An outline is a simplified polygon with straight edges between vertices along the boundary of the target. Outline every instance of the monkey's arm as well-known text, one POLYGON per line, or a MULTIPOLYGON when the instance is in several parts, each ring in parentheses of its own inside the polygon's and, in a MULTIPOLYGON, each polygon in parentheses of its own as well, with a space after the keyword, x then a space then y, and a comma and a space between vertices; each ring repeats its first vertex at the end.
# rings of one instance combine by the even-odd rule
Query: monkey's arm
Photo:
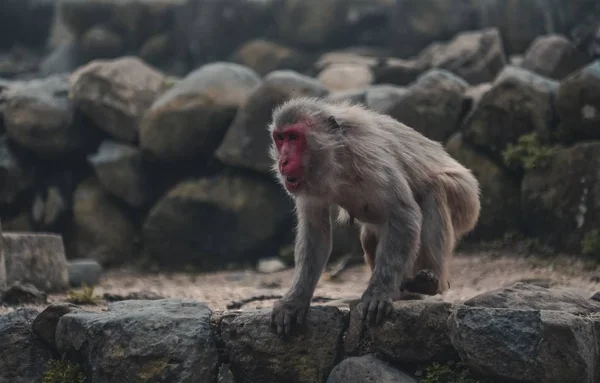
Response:
POLYGON ((298 231, 295 246, 295 268, 294 275, 290 289, 274 307, 272 314, 272 322, 277 328, 279 334, 289 334, 293 321, 302 324, 318 281, 324 269, 330 255, 332 246, 330 214, 328 205, 317 205, 299 201, 297 205, 298 217, 298 231))
POLYGON ((388 220, 380 227, 380 238, 375 257, 375 266, 367 288, 362 297, 361 314, 363 320, 367 318, 371 322, 380 323, 385 315, 392 309, 392 295, 400 290, 404 273, 408 268, 413 266, 420 243, 420 237, 422 218, 421 210, 413 196, 406 179, 401 175, 397 175, 393 187, 388 188, 391 192, 388 220))

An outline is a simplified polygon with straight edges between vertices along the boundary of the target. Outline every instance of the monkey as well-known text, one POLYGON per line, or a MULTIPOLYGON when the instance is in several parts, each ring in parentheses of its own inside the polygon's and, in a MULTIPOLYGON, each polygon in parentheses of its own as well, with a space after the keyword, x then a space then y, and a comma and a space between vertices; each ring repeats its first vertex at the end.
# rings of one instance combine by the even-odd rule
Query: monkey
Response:
POLYGON ((378 324, 391 312, 393 299, 400 292, 424 281, 435 281, 434 289, 425 293, 431 295, 441 294, 449 288, 448 263, 458 241, 475 227, 480 215, 480 185, 473 173, 450 156, 440 142, 434 141, 388 115, 374 111, 359 103, 326 100, 312 97, 295 97, 273 108, 268 130, 271 136, 269 155, 276 180, 293 200, 297 220, 294 250, 294 275, 289 290, 272 306, 271 323, 279 335, 289 335, 294 324, 303 325, 314 292, 332 251, 331 220, 329 212, 333 205, 339 207, 337 221, 344 225, 353 220, 358 225, 364 260, 372 274, 357 306, 362 321, 378 324))

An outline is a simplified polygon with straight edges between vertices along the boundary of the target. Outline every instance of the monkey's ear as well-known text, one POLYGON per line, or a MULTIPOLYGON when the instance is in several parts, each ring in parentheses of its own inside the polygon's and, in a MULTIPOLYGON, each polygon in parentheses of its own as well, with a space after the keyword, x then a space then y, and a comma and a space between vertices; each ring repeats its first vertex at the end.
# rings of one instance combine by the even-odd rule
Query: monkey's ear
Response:
POLYGON ((341 130, 341 128, 336 119, 334 116, 330 116, 327 121, 328 122, 328 126, 330 130, 335 131, 341 130))

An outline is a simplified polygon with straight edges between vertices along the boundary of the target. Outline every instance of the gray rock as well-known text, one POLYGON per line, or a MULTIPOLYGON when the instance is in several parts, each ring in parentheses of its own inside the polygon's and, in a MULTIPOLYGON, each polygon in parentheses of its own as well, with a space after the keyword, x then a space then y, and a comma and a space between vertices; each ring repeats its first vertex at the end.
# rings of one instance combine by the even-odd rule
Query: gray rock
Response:
POLYGON ((538 74, 557 80, 561 80, 581 68, 586 64, 587 59, 584 53, 577 49, 575 45, 564 36, 556 34, 537 37, 525 53, 521 66, 538 74))
POLYGON ((68 271, 62 237, 56 234, 28 233, 4 233, 3 237, 7 279, 8 286, 15 283, 30 284, 40 290, 48 293, 65 291, 68 287, 68 271))
POLYGON ((47 294, 41 292, 31 284, 23 284, 15 282, 0 294, 0 303, 7 305, 41 304, 47 303, 47 294))
POLYGON ((229 262, 252 262, 262 255, 254 250, 273 240, 279 231, 291 217, 292 209, 290 202, 277 185, 271 182, 255 179, 249 176, 223 176, 183 181, 169 191, 150 211, 143 227, 144 252, 147 257, 162 264, 175 265, 197 265, 205 270, 223 266, 229 262), (236 241, 231 241, 231 233, 236 233, 236 241))
POLYGON ((54 75, 43 79, 39 79, 23 82, 10 88, 3 96, 6 100, 4 108, 4 120, 8 136, 18 144, 43 156, 52 156, 72 152, 83 148, 86 141, 87 130, 85 122, 75 112, 74 104, 69 97, 69 85, 67 75, 54 75))
POLYGON ((68 262, 69 284, 72 287, 79 287, 84 284, 88 286, 93 286, 98 284, 103 273, 103 268, 97 261, 89 259, 80 259, 74 260, 68 262))
POLYGON ((31 330, 31 325, 39 311, 29 308, 22 308, 4 315, 0 315, 0 382, 23 383, 40 383, 46 364, 53 356, 51 350, 35 337, 31 330))
POLYGON ((481 213, 476 226, 469 237, 489 240, 497 238, 501 233, 516 232, 520 229, 521 210, 520 205, 521 192, 520 185, 507 175, 504 169, 466 143, 462 133, 455 133, 448 141, 445 146, 449 154, 460 163, 470 169, 478 180, 481 188, 481 213))
POLYGON ((540 137, 547 138, 554 127, 554 121, 552 100, 558 89, 558 82, 541 76, 521 68, 508 65, 497 77, 489 91, 485 93, 473 111, 466 119, 463 125, 464 136, 465 140, 499 157, 509 143, 516 143, 519 137, 525 134, 536 132, 540 137))
MULTIPOLYGON (((597 202, 600 196, 597 184, 598 177, 597 172, 600 165, 600 142, 595 141, 577 144, 568 148, 554 150, 541 161, 539 166, 526 170, 521 187, 521 194, 523 223, 531 236, 539 237, 544 242, 558 249, 579 253, 583 250, 584 240, 589 235, 593 236, 600 220, 600 209, 597 202)), ((588 249, 593 255, 597 255, 597 249, 588 249)))
POLYGON ((444 143, 451 134, 457 130, 463 110, 463 96, 468 87, 466 82, 452 73, 438 69, 432 69, 424 74, 403 93, 399 92, 393 106, 388 107, 387 113, 399 121, 418 131, 430 139, 444 143), (437 102, 432 102, 433 98, 437 102))
POLYGON ((358 103, 365 104, 366 89, 354 89, 352 90, 342 91, 338 91, 330 93, 325 97, 326 100, 336 102, 344 101, 348 101, 354 103, 358 103))
POLYGON ((379 61, 372 69, 374 76, 374 84, 394 85, 403 87, 411 84, 415 81, 426 71, 431 68, 425 60, 418 60, 418 56, 412 59, 407 59, 387 58, 379 61))
POLYGON ((372 355, 366 355, 364 356, 346 358, 333 369, 327 380, 327 383, 361 383, 365 382, 396 383, 418 383, 418 381, 407 374, 394 368, 372 355))
POLYGON ((119 140, 130 142, 135 142, 138 136, 139 122, 145 112, 159 95, 165 90, 167 84, 165 76, 147 65, 137 57, 123 57, 112 60, 95 60, 77 69, 71 76, 71 93, 74 101, 78 108, 85 114, 100 128, 119 140))
POLYGON ((14 202, 21 193, 29 189, 33 186, 33 176, 32 169, 21 161, 15 154, 8 144, 8 138, 0 135, 0 203, 9 205, 14 202))
POLYGON ((595 372, 597 361, 600 357, 597 350, 594 329, 595 324, 592 320, 565 312, 548 310, 496 308, 473 307, 463 306, 457 308, 449 318, 448 323, 450 337, 461 358, 465 362, 475 371, 486 376, 513 381, 550 382, 595 382, 595 372))
POLYGON ((423 62, 423 66, 444 69, 459 76, 472 85, 493 81, 506 64, 507 60, 503 49, 501 37, 497 29, 489 28, 478 31, 470 31, 458 33, 451 41, 444 43, 434 43, 420 53, 418 60, 423 62))
POLYGON ((71 72, 76 69, 78 62, 78 45, 74 42, 67 43, 61 44, 55 48, 40 62, 39 71, 40 76, 45 77, 57 74, 66 74, 71 72))
POLYGON ((372 352, 381 355, 387 360, 403 363, 420 363, 449 360, 457 356, 448 336, 446 322, 452 310, 452 303, 422 300, 394 302, 394 309, 380 326, 371 326, 362 321, 356 307, 358 300, 350 303, 350 322, 344 345, 347 356, 372 352))
POLYGON ((102 188, 96 179, 87 179, 77 186, 73 195, 73 231, 72 240, 66 245, 71 258, 82 258, 93 259, 104 265, 117 265, 133 258, 135 254, 135 244, 138 234, 131 218, 123 208, 114 202, 102 188))
POLYGON ((566 290, 546 288, 527 283, 519 282, 507 287, 489 291, 476 296, 464 302, 464 305, 474 307, 501 308, 506 308, 522 310, 530 309, 539 310, 548 310, 565 312, 578 316, 583 316, 596 313, 600 313, 600 303, 594 301, 583 295, 566 290))
POLYGON ((247 168, 269 174, 271 169, 271 160, 268 154, 271 139, 266 127, 271 120, 273 108, 292 98, 303 96, 323 97, 329 93, 321 83, 310 77, 286 70, 273 72, 264 78, 264 82, 253 90, 247 101, 240 109, 230 127, 225 135, 221 144, 215 153, 216 157, 225 164, 232 166, 247 168))
POLYGON ((285 340, 281 339, 270 325, 271 310, 255 310, 238 313, 225 314, 221 321, 222 337, 231 367, 237 383, 250 382, 320 382, 325 381, 340 354, 340 346, 344 328, 343 314, 336 307, 312 307, 309 311, 304 325, 298 328, 297 332, 285 340))
POLYGON ((232 372, 231 371, 229 364, 222 364, 219 368, 218 376, 217 379, 217 383, 236 383, 235 379, 232 372))
POLYGON ((55 303, 50 305, 35 317, 31 325, 31 328, 36 337, 42 341, 45 345, 55 352, 57 352, 56 343, 56 330, 59 320, 62 316, 72 312, 78 312, 83 311, 78 306, 66 303, 55 303))
POLYGON ((97 152, 88 156, 87 158, 94 168, 95 173, 103 188, 111 194, 117 197, 133 207, 144 207, 150 200, 149 186, 147 178, 144 172, 142 160, 142 152, 136 147, 106 139, 99 147, 97 152))
POLYGON ((279 258, 274 257, 272 258, 263 258, 258 261, 257 270, 258 272, 266 274, 274 273, 286 269, 287 267, 283 261, 279 258))
POLYGON ((273 71, 284 69, 303 72, 310 68, 311 64, 309 57, 302 53, 292 48, 264 39, 254 39, 244 44, 233 53, 231 59, 232 61, 248 67, 257 72, 260 76, 264 76, 273 71))
POLYGON ((374 80, 374 76, 371 70, 367 65, 357 64, 334 64, 328 66, 318 74, 317 78, 325 87, 331 91, 345 91, 361 89, 366 87, 372 84, 374 80))
POLYGON ((217 376, 218 353, 210 322, 211 310, 201 302, 185 299, 166 299, 149 301, 126 301, 109 304, 108 312, 101 313, 71 313, 61 316, 56 329, 56 342, 59 353, 68 357, 78 356, 93 382, 115 382, 120 380, 135 381, 139 379, 150 381, 175 381, 185 383, 215 381, 217 376))
POLYGON ((403 101, 407 95, 408 91, 405 87, 401 87, 392 85, 380 84, 382 85, 374 85, 366 89, 365 101, 366 105, 371 109, 381 113, 387 114, 392 109, 394 105, 403 101))
POLYGON ((97 59, 111 59, 116 57, 123 53, 124 49, 124 42, 120 36, 106 27, 101 25, 97 25, 90 28, 80 37, 79 44, 79 48, 80 54, 83 60, 89 61, 97 59))
POLYGON ((204 66, 190 73, 157 99, 146 113, 142 122, 140 136, 141 148, 162 160, 171 161, 201 156, 209 157, 220 143, 238 108, 245 103, 254 87, 261 83, 260 77, 252 70, 239 64, 216 62, 204 66))
POLYGON ((595 139, 600 139, 600 89, 600 58, 592 63, 564 79, 559 88, 555 103, 560 122, 558 129, 558 133, 562 141, 566 143, 571 143, 578 140, 595 139))

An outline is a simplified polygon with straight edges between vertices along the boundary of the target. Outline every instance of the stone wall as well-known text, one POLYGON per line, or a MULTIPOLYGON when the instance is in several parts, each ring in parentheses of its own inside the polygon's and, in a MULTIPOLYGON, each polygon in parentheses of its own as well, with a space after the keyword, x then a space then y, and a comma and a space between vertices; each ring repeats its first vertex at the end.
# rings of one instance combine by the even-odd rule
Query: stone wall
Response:
MULTIPOLYGON (((303 95, 333 99, 351 99, 393 117, 446 146, 451 155, 473 170, 482 185, 482 216, 469 241, 529 237, 560 251, 596 256, 600 251, 600 182, 597 170, 600 163, 600 65, 594 18, 594 1, 385 1, 338 0, 334 1, 99 1, 66 0, 56 3, 30 1, 45 10, 34 14, 42 18, 58 14, 75 39, 60 46, 38 66, 43 37, 31 30, 17 33, 1 61, 12 69, 0 73, 0 132, 0 215, 6 231, 48 231, 63 235, 68 258, 91 257, 106 265, 137 262, 211 270, 229 264, 254 263, 259 257, 288 254, 294 235, 293 207, 269 171, 267 124, 273 107, 288 99, 303 95), (47 68, 50 57, 66 66, 47 68), (59 52, 67 53, 77 60, 65 62, 59 52)), ((360 251, 355 232, 336 227, 334 255, 360 251)), ((24 10, 8 1, 6 14, 23 15, 24 10)))

